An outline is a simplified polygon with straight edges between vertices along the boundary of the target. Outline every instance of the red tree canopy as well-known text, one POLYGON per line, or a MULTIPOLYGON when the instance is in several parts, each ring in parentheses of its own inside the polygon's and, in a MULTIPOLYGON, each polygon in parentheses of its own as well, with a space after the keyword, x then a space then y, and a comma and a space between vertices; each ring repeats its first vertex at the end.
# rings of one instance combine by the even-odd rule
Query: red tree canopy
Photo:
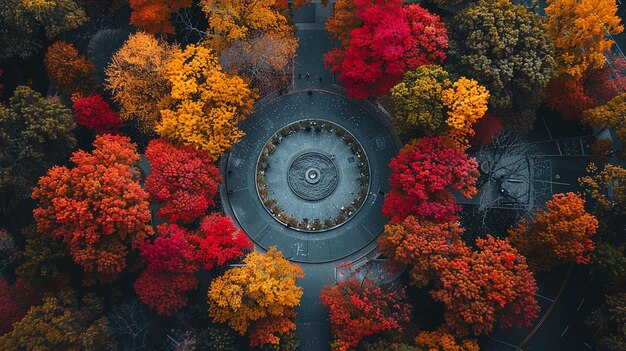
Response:
POLYGON ((214 205, 213 199, 217 192, 221 178, 218 168, 211 161, 211 156, 202 150, 198 150, 191 146, 185 146, 177 147, 162 139, 156 139, 151 141, 146 150, 146 157, 150 163, 151 171, 146 180, 145 186, 152 199, 161 202, 161 207, 157 215, 166 218, 171 222, 179 220, 183 222, 191 222, 204 214, 210 206, 214 205))
POLYGON ((22 319, 26 314, 31 306, 37 302, 37 297, 35 291, 26 284, 24 280, 19 279, 12 285, 5 280, 0 280, 0 336, 13 330, 13 323, 14 323, 22 319))
POLYGON ((354 0, 356 17, 361 21, 361 26, 352 29, 348 47, 334 49, 325 55, 325 63, 332 72, 339 73, 339 77, 351 98, 364 99, 371 95, 379 96, 386 93, 401 80, 405 71, 426 64, 438 64, 443 61, 448 43, 446 30, 438 15, 431 14, 416 4, 403 8, 401 0, 376 1, 372 0, 354 0))
POLYGON ((450 221, 456 218, 455 212, 460 209, 451 190, 456 190, 466 197, 472 197, 476 192, 474 185, 478 175, 476 160, 467 156, 463 151, 445 146, 441 138, 437 137, 426 137, 406 145, 390 163, 391 173, 389 183, 392 189, 385 199, 383 213, 386 217, 390 217, 393 223, 398 223, 411 214, 436 221, 450 221))
POLYGON ((537 287, 533 274, 529 270, 524 257, 511 247, 508 241, 489 236, 485 239, 480 238, 476 240, 477 251, 471 252, 467 249, 465 253, 445 263, 440 272, 440 288, 430 291, 433 298, 444 303, 446 324, 459 336, 464 336, 471 332, 475 335, 489 333, 498 318, 502 327, 510 327, 514 325, 526 327, 531 325, 530 320, 536 317, 540 309, 535 298, 537 287))
POLYGON ((362 282, 353 279, 346 281, 342 281, 333 286, 325 286, 321 293, 321 303, 329 309, 329 317, 334 335, 333 350, 338 351, 343 351, 355 349, 365 337, 384 332, 403 332, 402 324, 410 320, 411 307, 406 301, 404 290, 396 291, 388 290, 375 286, 373 282, 367 280, 362 282))
POLYGON ((149 33, 156 34, 160 33, 167 34, 174 34, 174 28, 171 21, 171 16, 173 12, 192 5, 192 0, 130 0, 129 2, 132 10, 131 15, 130 24, 135 26, 149 33))
POLYGON ((105 100, 99 94, 95 94, 86 97, 82 97, 75 100, 73 105, 74 113, 77 123, 95 131, 97 133, 102 134, 107 133, 114 134, 118 134, 123 125, 121 120, 119 114, 113 111, 105 100))
POLYGON ((197 269, 194 260, 195 253, 194 246, 188 242, 189 232, 175 225, 162 225, 157 228, 160 235, 153 243, 146 241, 140 246, 141 256, 148 266, 134 284, 135 289, 141 300, 148 306, 156 310, 158 314, 169 316, 177 310, 187 305, 186 291, 197 288, 197 280, 194 274, 197 269))
POLYGON ((204 269, 210 270, 215 267, 220 266, 236 258, 243 257, 246 250, 252 250, 253 246, 244 233, 236 228, 231 218, 222 216, 218 213, 212 213, 211 215, 204 217, 200 223, 198 238, 198 250, 196 254, 197 259, 204 269))
POLYGON ((252 250, 252 245, 244 233, 238 230, 234 225, 231 218, 222 216, 218 213, 214 213, 201 219, 199 230, 194 232, 173 224, 158 226, 159 236, 153 243, 146 241, 140 247, 142 259, 147 263, 147 267, 135 283, 135 289, 142 301, 151 308, 155 309, 158 314, 168 316, 187 305, 187 292, 197 288, 197 280, 194 274, 200 269, 212 269, 225 264, 233 259, 243 257, 246 250, 252 250))
POLYGON ((154 232, 150 224, 151 215, 148 208, 147 195, 141 187, 138 181, 140 174, 135 166, 139 158, 135 145, 131 143, 128 137, 108 135, 96 136, 94 143, 94 150, 90 153, 80 150, 74 153, 70 160, 76 165, 72 168, 54 166, 40 179, 38 187, 34 189, 32 196, 38 202, 38 206, 33 212, 39 231, 62 239, 68 246, 74 262, 82 266, 86 275, 84 280, 87 284, 113 281, 126 266, 126 258, 130 250, 134 249, 154 232))

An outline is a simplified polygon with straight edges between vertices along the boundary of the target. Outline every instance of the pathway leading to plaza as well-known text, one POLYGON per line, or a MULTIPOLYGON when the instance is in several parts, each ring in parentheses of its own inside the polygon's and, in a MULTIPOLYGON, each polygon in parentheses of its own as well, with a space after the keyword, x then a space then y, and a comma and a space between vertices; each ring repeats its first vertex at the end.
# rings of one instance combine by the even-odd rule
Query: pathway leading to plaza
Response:
POLYGON ((376 249, 376 239, 386 222, 381 213, 384 196, 388 190, 389 160, 397 154, 400 144, 394 135, 387 116, 370 103, 350 101, 341 89, 334 84, 332 75, 324 68, 322 55, 330 50, 332 41, 325 30, 324 23, 331 10, 319 4, 310 4, 295 14, 299 44, 294 67, 293 85, 285 92, 268 96, 257 103, 253 114, 240 124, 246 135, 233 149, 225 162, 226 172, 224 195, 228 200, 225 210, 233 217, 255 243, 257 250, 265 250, 274 245, 289 259, 302 267, 306 276, 297 282, 304 290, 302 301, 297 310, 296 331, 301 351, 330 351, 331 336, 327 310, 320 305, 319 297, 322 286, 335 284, 336 266, 355 261, 376 249), (275 218, 259 196, 257 180, 257 164, 264 148, 269 140, 280 141, 264 161, 263 176, 268 199, 277 200, 285 214, 306 217, 316 213, 328 218, 332 210, 342 212, 346 198, 355 197, 359 189, 359 170, 355 165, 360 163, 361 151, 366 155, 369 175, 366 199, 358 210, 351 213, 346 221, 327 230, 316 232, 307 232, 289 227, 275 218), (290 171, 301 169, 294 165, 302 154, 319 155, 320 159, 333 164, 337 185, 335 190, 311 201, 290 187, 287 180, 290 171), (359 148, 348 138, 342 140, 319 131, 302 129, 284 136, 278 132, 286 126, 302 120, 328 121, 336 125, 332 130, 343 129, 358 142, 359 148))

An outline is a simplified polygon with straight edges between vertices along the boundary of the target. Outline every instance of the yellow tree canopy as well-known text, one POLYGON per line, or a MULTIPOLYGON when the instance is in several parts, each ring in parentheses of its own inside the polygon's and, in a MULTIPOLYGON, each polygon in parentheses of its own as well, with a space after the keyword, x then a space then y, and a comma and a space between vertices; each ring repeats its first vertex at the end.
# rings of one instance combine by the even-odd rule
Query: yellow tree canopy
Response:
POLYGON ((156 39, 151 35, 141 32, 130 36, 119 51, 115 54, 106 70, 106 88, 111 91, 113 99, 119 106, 122 119, 136 119, 144 131, 152 132, 160 118, 159 110, 169 97, 170 84, 165 74, 165 67, 173 53, 177 51, 177 47, 156 39))
POLYGON ((228 46, 232 40, 246 38, 254 31, 261 31, 273 33, 288 37, 293 36, 294 28, 288 23, 287 19, 280 11, 275 0, 201 0, 202 9, 205 13, 209 23, 209 30, 206 38, 209 43, 209 46, 219 52, 228 46))
POLYGON ((202 46, 190 45, 184 51, 180 51, 175 54, 166 66, 166 74, 171 85, 171 91, 170 95, 172 108, 161 109, 161 120, 156 129, 157 133, 170 141, 190 145, 207 152, 216 160, 245 134, 237 128, 237 123, 244 118, 252 111, 255 95, 241 77, 224 73, 215 55, 208 49, 202 46))
POLYGON ((475 80, 462 77, 450 88, 442 91, 442 101, 444 105, 448 110, 446 123, 450 129, 446 133, 446 135, 456 148, 465 149, 469 148, 469 139, 473 137, 475 133, 473 126, 479 119, 483 117, 488 108, 489 91, 475 80))
MULTIPOLYGON (((266 254, 255 252, 250 253, 244 260, 244 266, 231 269, 221 276, 212 281, 208 292, 209 314, 216 322, 226 323, 242 335, 249 331, 252 336, 261 332, 270 333, 279 329, 283 333, 287 330, 295 330, 295 325, 292 319, 295 315, 294 308, 299 305, 303 293, 302 288, 296 286, 296 279, 304 276, 301 268, 285 259, 281 253, 273 246, 266 254), (268 325, 267 321, 271 321, 272 327, 268 325)), ((274 343, 279 341, 275 338, 259 337, 274 343)))
POLYGON ((605 61, 604 55, 611 47, 613 42, 606 34, 616 35, 622 32, 624 28, 620 23, 620 18, 616 15, 617 9, 616 0, 548 0, 545 11, 547 16, 547 33, 555 49, 558 67, 560 72, 580 77, 588 67, 599 68, 603 66, 605 61))
POLYGON ((626 114, 626 93, 621 93, 605 104, 588 110, 584 111, 582 115, 582 122, 595 127, 603 126, 610 129, 613 129, 622 146, 621 153, 622 157, 626 155, 626 121, 624 117, 626 114))

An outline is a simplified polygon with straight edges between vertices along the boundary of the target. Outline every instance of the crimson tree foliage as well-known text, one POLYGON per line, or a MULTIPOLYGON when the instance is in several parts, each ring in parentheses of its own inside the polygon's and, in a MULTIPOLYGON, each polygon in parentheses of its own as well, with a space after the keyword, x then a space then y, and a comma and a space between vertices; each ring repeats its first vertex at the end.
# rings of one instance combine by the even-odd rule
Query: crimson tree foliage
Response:
POLYGON ((385 94, 401 80, 405 71, 426 64, 440 64, 445 57, 445 50, 448 46, 446 29, 437 15, 430 13, 416 4, 402 8, 402 0, 354 0, 355 14, 362 24, 351 31, 349 45, 341 48, 336 48, 325 55, 325 64, 333 73, 339 73, 339 77, 351 98, 364 99, 371 95, 375 96, 385 94))
POLYGON ((97 281, 102 283, 114 281, 125 267, 127 255, 153 233, 150 223, 151 216, 147 201, 148 195, 144 192, 139 183, 140 172, 135 165, 140 157, 136 150, 136 146, 126 137, 105 134, 96 138, 93 144, 94 150, 90 153, 80 150, 74 153, 70 160, 77 166, 70 168, 56 166, 49 170, 46 176, 40 178, 38 187, 34 189, 32 196, 38 203, 38 207, 32 212, 39 231, 63 240, 67 245, 74 262, 82 266, 85 273, 85 283, 91 284, 97 281))
POLYGON ((160 235, 153 243, 146 241, 140 246, 140 254, 147 266, 135 283, 135 289, 142 301, 151 308, 155 309, 158 314, 168 316, 187 305, 187 292, 197 288, 197 280, 194 274, 200 269, 211 269, 221 266, 234 259, 242 257, 246 251, 252 249, 252 245, 244 233, 238 230, 234 225, 231 218, 222 216, 218 213, 214 213, 201 219, 198 231, 191 231, 173 224, 159 226, 158 231, 160 235))
POLYGON ((475 336, 491 332, 495 322, 499 320, 501 327, 507 328, 516 325, 522 327, 531 326, 530 320, 536 317, 540 309, 535 298, 537 287, 533 274, 529 270, 524 257, 505 240, 488 237, 476 239, 477 251, 472 251, 468 248, 465 253, 445 263, 440 271, 440 286, 430 292, 435 300, 443 302, 445 306, 445 319, 448 326, 459 336, 465 336, 471 331, 475 336))
POLYGON ((231 218, 223 216, 216 212, 201 219, 198 236, 199 239, 196 257, 203 268, 209 270, 222 265, 236 258, 244 256, 245 251, 253 249, 252 243, 248 239, 245 233, 236 228, 231 218))
POLYGON ((475 183, 478 175, 476 160, 467 156, 463 151, 446 146, 440 137, 425 137, 406 145, 390 163, 391 173, 389 180, 391 190, 384 201, 383 214, 391 219, 392 223, 401 223, 409 214, 439 222, 455 220, 459 206, 452 191, 454 190, 469 198, 476 193, 475 183))
POLYGON ((221 179, 218 168, 211 161, 211 156, 207 153, 190 146, 177 147, 162 139, 156 139, 151 141, 146 150, 146 157, 150 163, 151 172, 146 179, 145 186, 152 199, 161 202, 161 207, 157 215, 166 218, 171 222, 179 220, 183 222, 191 222, 204 214, 210 206, 214 205, 213 199, 218 190, 221 179))
POLYGON ((26 314, 31 306, 37 302, 37 298, 34 290, 27 285, 24 280, 18 279, 14 284, 10 284, 5 280, 0 280, 0 336, 12 330, 14 323, 22 319, 26 314))
POLYGON ((100 134, 108 133, 113 134, 118 134, 123 125, 121 120, 119 114, 112 110, 109 105, 99 93, 85 97, 81 97, 75 100, 73 105, 74 111, 74 115, 78 124, 82 125, 100 134))
POLYGON ((367 280, 362 282, 353 279, 346 281, 341 281, 333 286, 324 286, 320 296, 322 305, 329 309, 329 317, 334 335, 334 340, 332 344, 334 351, 343 351, 355 349, 365 337, 385 332, 401 333, 403 329, 402 324, 410 321, 411 307, 407 302, 404 290, 394 291, 375 286, 374 282, 367 280))
POLYGON ((156 310, 158 314, 169 316, 177 310, 187 305, 186 291, 197 288, 197 280, 194 274, 197 269, 194 260, 195 252, 194 247, 188 240, 189 233, 186 229, 173 225, 159 225, 158 230, 160 237, 156 238, 153 243, 146 241, 140 246, 140 254, 143 260, 147 262, 147 266, 135 283, 134 287, 141 300, 148 306, 156 310))

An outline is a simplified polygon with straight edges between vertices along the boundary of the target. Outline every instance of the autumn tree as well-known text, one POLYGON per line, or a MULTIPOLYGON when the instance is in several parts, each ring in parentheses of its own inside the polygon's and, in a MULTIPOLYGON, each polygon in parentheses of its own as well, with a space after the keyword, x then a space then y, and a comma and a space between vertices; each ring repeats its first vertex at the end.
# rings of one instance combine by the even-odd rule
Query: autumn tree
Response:
POLYGON ((409 138, 415 135, 436 135, 443 131, 445 123, 444 105, 442 99, 442 92, 453 87, 447 72, 441 66, 433 65, 424 65, 404 74, 403 80, 392 88, 391 94, 394 104, 394 115, 393 124, 396 131, 399 135, 409 138))
POLYGON ((515 227, 509 230, 510 240, 529 261, 531 267, 538 270, 548 270, 558 265, 571 262, 582 264, 588 263, 590 259, 590 254, 595 248, 591 237, 597 232, 598 220, 592 215, 586 212, 584 206, 585 201, 575 193, 567 193, 565 194, 556 194, 551 200, 546 203, 546 211, 538 210, 533 220, 529 222, 524 220, 515 227))
POLYGON ((23 253, 24 259, 23 263, 16 269, 16 274, 27 283, 40 289, 45 288, 53 288, 62 286, 69 281, 72 270, 72 259, 65 244, 60 240, 53 238, 49 233, 39 233, 35 225, 29 225, 22 230, 22 234, 26 239, 25 249, 23 253))
POLYGON ((139 248, 142 259, 147 263, 147 267, 134 284, 135 290, 142 302, 156 311, 160 315, 171 316, 173 312, 187 305, 187 292, 197 288, 198 282, 194 274, 197 270, 194 260, 195 248, 188 240, 190 233, 183 228, 173 225, 164 225, 158 227, 159 237, 152 243, 146 240, 139 248))
POLYGON ((132 11, 131 13, 130 24, 137 27, 142 30, 154 34, 174 34, 175 32, 171 20, 172 13, 192 5, 192 0, 130 0, 129 3, 132 11))
POLYGON ((145 180, 145 187, 151 198, 161 203, 158 215, 173 223, 179 220, 183 222, 191 222, 205 214, 209 206, 215 205, 214 201, 221 179, 218 168, 212 163, 211 156, 204 151, 188 146, 177 147, 162 139, 153 139, 148 146, 145 153, 150 165, 150 173, 145 180))
POLYGON ((220 52, 229 46, 233 40, 245 39, 259 32, 270 34, 284 38, 293 37, 294 27, 290 25, 287 18, 282 14, 276 0, 260 1, 230 0, 199 0, 208 21, 208 31, 206 39, 208 46, 219 52, 220 52))
POLYGON ((86 23, 88 19, 81 5, 76 0, 58 0, 54 1, 40 0, 6 0, 0 3, 0 40, 3 44, 0 50, 0 59, 18 56, 24 59, 29 57, 44 47, 44 39, 51 40, 66 32, 77 28, 86 23))
POLYGON ((242 77, 249 81, 251 86, 257 88, 262 96, 290 85, 293 72, 293 65, 297 44, 294 36, 278 35, 271 33, 258 32, 249 35, 245 38, 232 40, 229 46, 220 53, 219 60, 225 71, 235 71, 242 77))
POLYGON ((161 110, 162 119, 158 124, 156 130, 162 137, 176 143, 191 145, 196 148, 207 152, 211 155, 212 160, 216 160, 243 136, 243 132, 237 128, 237 123, 251 113, 255 95, 239 76, 223 73, 217 59, 209 49, 201 46, 189 45, 186 49, 173 55, 172 59, 166 66, 166 74, 172 86, 171 95, 173 108, 161 110))
POLYGON ((445 50, 448 46, 446 29, 438 16, 430 13, 416 4, 409 5, 403 9, 401 0, 396 0, 381 2, 373 2, 369 0, 354 0, 355 13, 362 25, 351 30, 349 46, 337 48, 325 55, 325 63, 332 73, 339 73, 339 78, 344 85, 349 96, 356 99, 364 99, 371 95, 376 96, 388 93, 393 86, 402 80, 404 72, 422 65, 441 63, 445 57, 445 50))
POLYGON ((251 251, 253 247, 244 232, 239 230, 234 224, 231 218, 215 212, 205 217, 200 221, 197 237, 199 240, 196 241, 198 247, 195 256, 202 268, 208 270, 224 265, 233 260, 244 256, 247 251, 251 251))
POLYGON ((402 343, 396 342, 392 340, 380 340, 373 342, 363 342, 363 347, 364 351, 422 351, 415 347, 402 343))
POLYGON ((387 224, 384 229, 384 234, 378 239, 379 249, 385 256, 409 266, 412 282, 420 287, 426 285, 436 274, 441 267, 442 261, 450 259, 457 255, 464 245, 460 237, 463 231, 458 222, 450 222, 436 223, 409 215, 400 224, 387 224))
POLYGON ((96 94, 85 97, 80 97, 74 100, 73 108, 74 110, 74 115, 79 125, 82 125, 94 131, 99 134, 103 134, 107 133, 114 134, 118 134, 123 125, 121 120, 119 114, 112 110, 108 103, 104 99, 101 95, 96 94))
POLYGON ((341 281, 333 286, 325 286, 322 290, 320 297, 322 305, 329 309, 329 317, 334 337, 331 348, 335 351, 344 351, 356 349, 365 337, 383 333, 402 333, 404 324, 410 320, 411 307, 407 302, 404 290, 394 291, 375 286, 373 281, 366 280, 362 282, 353 279, 345 281, 341 281))
MULTIPOLYGON (((350 43, 351 35, 352 30, 361 26, 362 22, 356 14, 356 8, 353 0, 337 0, 333 7, 332 15, 327 20, 325 26, 330 35, 338 40, 344 49, 348 47, 350 43)), ((328 59, 333 63, 340 63, 343 59, 344 50, 332 51, 342 54, 340 58, 336 59, 328 59)))
POLYGON ((40 94, 25 86, 18 86, 14 92, 14 96, 10 98, 7 106, 0 104, 0 166, 0 212, 5 212, 11 209, 16 202, 28 197, 37 180, 51 166, 66 159, 76 142, 73 132, 74 126, 71 110, 55 100, 45 98, 40 94))
MULTIPOLYGON (((6 280, 0 280, 0 336, 1 336, 13 330, 13 323, 17 322, 25 316, 32 305, 38 302, 38 297, 36 291, 31 287, 26 284, 24 280, 18 279, 15 283, 11 284, 6 280)), ((2 345, 1 340, 0 345, 2 345)))
MULTIPOLYGON (((626 121, 624 118, 626 111, 626 92, 623 92, 618 95, 603 105, 587 110, 583 112, 581 121, 594 127, 603 127, 615 130, 615 133, 623 149, 626 144, 626 121)), ((622 154, 626 154, 626 150, 622 150, 622 154)))
POLYGON ((540 104, 542 91, 554 73, 554 62, 551 45, 545 32, 540 23, 540 17, 522 4, 513 4, 508 0, 491 1, 481 0, 470 5, 456 14, 449 29, 450 39, 450 49, 447 54, 451 59, 450 72, 476 80, 490 92, 489 107, 491 112, 503 117, 507 127, 522 131, 532 128, 535 110, 540 104))
POLYGON ((488 99, 490 95, 486 88, 480 85, 474 80, 462 77, 453 84, 451 88, 442 91, 442 99, 443 105, 448 109, 446 123, 449 128, 445 135, 457 148, 465 150, 470 147, 470 139, 474 137, 475 133, 473 128, 475 123, 484 116, 487 110, 488 99))
POLYGON ((268 343, 275 344, 280 342, 281 335, 287 334, 295 330, 295 307, 299 305, 302 294, 302 289, 296 286, 296 279, 304 276, 301 268, 285 259, 281 253, 274 246, 266 253, 252 252, 243 260, 244 266, 230 269, 221 276, 213 280, 208 292, 209 315, 214 321, 227 324, 242 335, 249 334, 251 347, 268 343))
POLYGON ((445 146, 442 140, 436 137, 426 137, 406 145, 390 163, 391 173, 389 180, 391 190, 386 197, 383 207, 383 213, 386 217, 390 217, 393 223, 399 223, 410 214, 437 222, 454 220, 459 206, 452 191, 456 191, 466 197, 472 197, 476 192, 474 184, 478 176, 476 160, 469 157, 460 150, 445 146))
POLYGON ((160 118, 160 109, 167 107, 167 100, 169 100, 170 84, 165 74, 165 67, 170 58, 177 48, 141 31, 130 36, 121 48, 113 57, 109 65, 106 69, 106 86, 120 109, 121 118, 125 120, 136 119, 141 129, 146 132, 153 132, 156 125, 160 118))
POLYGON ((594 211, 599 214, 601 213, 621 217, 626 216, 626 169, 616 165, 609 164, 605 165, 603 169, 599 170, 595 164, 591 163, 587 168, 588 175, 584 177, 579 178, 579 182, 584 189, 584 195, 593 200, 593 204, 598 208, 594 211))
POLYGON ((606 34, 615 35, 623 32, 623 27, 620 23, 620 19, 617 15, 617 4, 615 0, 548 0, 545 10, 547 34, 555 50, 555 56, 559 72, 573 76, 580 77, 589 67, 600 68, 605 64, 605 52, 609 51, 614 41, 606 34))
POLYGON ((62 239, 68 246, 74 262, 82 266, 85 273, 85 283, 90 284, 96 281, 103 283, 115 280, 125 267, 128 254, 152 234, 151 219, 147 200, 148 196, 143 190, 138 182, 140 174, 136 164, 140 157, 128 137, 108 135, 97 136, 93 144, 94 150, 90 153, 80 150, 74 153, 70 160, 76 165, 72 168, 55 166, 48 171, 47 175, 41 178, 32 196, 38 203, 38 207, 32 212, 40 232, 50 233, 53 237, 62 239))
POLYGON ((415 343, 419 350, 438 351, 478 351, 480 350, 476 339, 469 339, 457 340, 457 338, 444 328, 440 327, 434 331, 420 331, 415 339, 415 343))
POLYGON ((537 286, 534 278, 525 262, 525 258, 506 241, 489 236, 476 239, 477 251, 469 251, 446 262, 440 272, 440 285, 429 293, 437 301, 443 302, 445 307, 444 317, 447 325, 456 336, 466 336, 470 332, 477 336, 491 332, 495 323, 499 321, 501 327, 506 328, 513 326, 527 327, 531 325, 530 320, 538 315, 539 307, 534 296, 537 291, 537 286))
POLYGON ((104 307, 102 299, 97 297, 93 294, 88 294, 80 299, 74 290, 64 290, 55 295, 44 298, 43 304, 30 308, 25 317, 13 325, 14 329, 0 338, 0 349, 10 351, 67 350, 116 350, 109 335, 107 318, 103 314, 104 307))
POLYGON ((598 106, 602 103, 588 94, 585 90, 584 84, 585 76, 578 77, 562 74, 550 80, 544 91, 546 105, 551 109, 559 113, 564 120, 574 120, 580 118, 582 112, 598 106))
POLYGON ((94 77, 95 73, 95 68, 88 58, 79 53, 73 44, 62 41, 57 41, 49 46, 46 52, 44 61, 48 76, 53 85, 65 93, 69 95, 76 92, 85 94, 93 91, 95 83, 94 77))
POLYGON ((158 227, 159 237, 155 239, 153 243, 147 240, 140 247, 140 255, 147 266, 135 283, 134 287, 141 301, 161 315, 170 316, 179 309, 187 305, 189 291, 197 289, 198 282, 195 273, 201 269, 209 270, 227 263, 243 256, 246 250, 251 250, 252 246, 245 234, 237 229, 230 218, 222 216, 218 213, 214 213, 201 219, 199 231, 191 231, 173 224, 168 225, 164 224, 158 227))

